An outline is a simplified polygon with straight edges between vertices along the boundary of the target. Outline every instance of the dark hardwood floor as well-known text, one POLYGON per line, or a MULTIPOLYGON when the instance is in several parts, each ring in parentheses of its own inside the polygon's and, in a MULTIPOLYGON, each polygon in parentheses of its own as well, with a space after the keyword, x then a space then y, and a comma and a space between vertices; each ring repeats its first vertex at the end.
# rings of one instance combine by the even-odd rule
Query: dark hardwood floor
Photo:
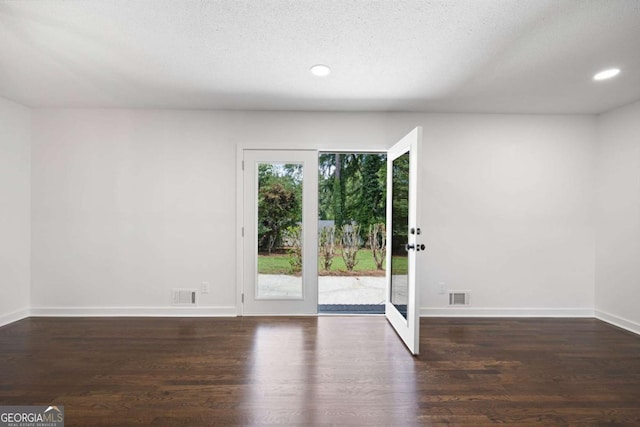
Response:
POLYGON ((422 319, 421 354, 417 359, 410 356, 383 317, 310 317, 292 318, 31 318, 0 328, 0 405, 65 405, 66 426, 106 426, 151 425, 174 426, 330 425, 345 426, 482 425, 507 422, 516 425, 640 425, 640 337, 594 319, 422 319))

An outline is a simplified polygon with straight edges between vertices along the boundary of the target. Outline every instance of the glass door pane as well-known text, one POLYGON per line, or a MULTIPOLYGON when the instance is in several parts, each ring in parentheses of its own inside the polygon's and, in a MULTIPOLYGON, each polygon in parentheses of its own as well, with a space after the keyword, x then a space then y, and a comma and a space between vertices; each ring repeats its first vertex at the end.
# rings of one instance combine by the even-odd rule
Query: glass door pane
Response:
POLYGON ((409 268, 409 257, 407 248, 409 231, 409 180, 410 158, 409 151, 393 160, 392 165, 392 250, 390 282, 390 298, 391 302, 406 320, 407 315, 409 268))
POLYGON ((303 237, 302 209, 303 203, 303 177, 304 165, 300 163, 264 163, 260 162, 256 164, 258 179, 258 190, 256 195, 258 207, 258 213, 256 226, 257 236, 257 263, 258 275, 256 283, 256 299, 303 299, 302 265, 303 251, 302 245, 303 237))

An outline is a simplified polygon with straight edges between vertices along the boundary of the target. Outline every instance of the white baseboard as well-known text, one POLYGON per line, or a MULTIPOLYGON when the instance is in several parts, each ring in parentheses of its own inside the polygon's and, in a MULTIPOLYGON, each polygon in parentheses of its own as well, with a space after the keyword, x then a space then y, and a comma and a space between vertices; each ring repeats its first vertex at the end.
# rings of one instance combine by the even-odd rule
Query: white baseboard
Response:
POLYGON ((24 308, 7 314, 0 315, 0 327, 4 326, 9 324, 26 318, 30 316, 30 311, 28 308, 24 308))
POLYGON ((640 324, 633 321, 616 316, 599 310, 595 310, 595 317, 598 319, 634 333, 640 335, 640 324))
POLYGON ((461 307, 420 307, 420 317, 556 317, 579 318, 590 318, 594 317, 594 310, 586 308, 483 308, 461 307))
POLYGON ((235 306, 217 306, 177 307, 169 306, 167 307, 35 307, 30 310, 31 316, 36 317, 233 317, 237 316, 237 311, 235 306))
MULTIPOLYGON (((37 317, 234 317, 238 315, 236 306, 187 307, 168 307, 42 307, 30 309, 26 308, 6 314, 0 316, 0 327, 32 316, 37 317)), ((441 307, 421 307, 420 312, 421 317, 556 317, 579 318, 595 318, 640 335, 640 324, 602 311, 578 308, 495 308, 441 307)))

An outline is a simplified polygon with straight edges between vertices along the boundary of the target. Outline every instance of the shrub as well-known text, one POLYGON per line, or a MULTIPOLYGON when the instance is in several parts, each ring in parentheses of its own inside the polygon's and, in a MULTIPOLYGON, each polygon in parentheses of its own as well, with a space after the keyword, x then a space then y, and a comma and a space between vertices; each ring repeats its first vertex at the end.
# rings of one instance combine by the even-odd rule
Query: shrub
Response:
POLYGON ((302 271, 302 229, 300 225, 288 227, 285 232, 286 239, 290 245, 288 249, 289 258, 289 262, 293 273, 297 273, 302 271))
POLYGON ((383 270, 386 253, 386 229, 384 223, 376 223, 369 226, 369 243, 376 266, 378 270, 383 270))
POLYGON ((330 226, 322 229, 319 234, 319 245, 320 255, 322 263, 322 267, 325 271, 329 271, 333 262, 333 259, 335 255, 335 249, 336 231, 334 226, 330 226))
POLYGON ((340 238, 343 260, 348 271, 352 271, 357 263, 356 256, 360 246, 360 235, 359 237, 360 227, 356 224, 344 224, 340 234, 340 238))

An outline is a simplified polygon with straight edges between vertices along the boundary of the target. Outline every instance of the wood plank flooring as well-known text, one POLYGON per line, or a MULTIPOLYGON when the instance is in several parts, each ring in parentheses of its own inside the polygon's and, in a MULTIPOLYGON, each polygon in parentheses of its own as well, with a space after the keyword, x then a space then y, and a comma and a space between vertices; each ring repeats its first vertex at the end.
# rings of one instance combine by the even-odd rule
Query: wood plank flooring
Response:
POLYGON ((640 337, 594 319, 421 319, 421 356, 412 358, 383 317, 332 317, 270 318, 31 318, 0 328, 0 405, 64 405, 67 426, 233 426, 286 425, 351 426, 486 425, 509 422, 519 426, 610 425, 640 426, 640 337))

